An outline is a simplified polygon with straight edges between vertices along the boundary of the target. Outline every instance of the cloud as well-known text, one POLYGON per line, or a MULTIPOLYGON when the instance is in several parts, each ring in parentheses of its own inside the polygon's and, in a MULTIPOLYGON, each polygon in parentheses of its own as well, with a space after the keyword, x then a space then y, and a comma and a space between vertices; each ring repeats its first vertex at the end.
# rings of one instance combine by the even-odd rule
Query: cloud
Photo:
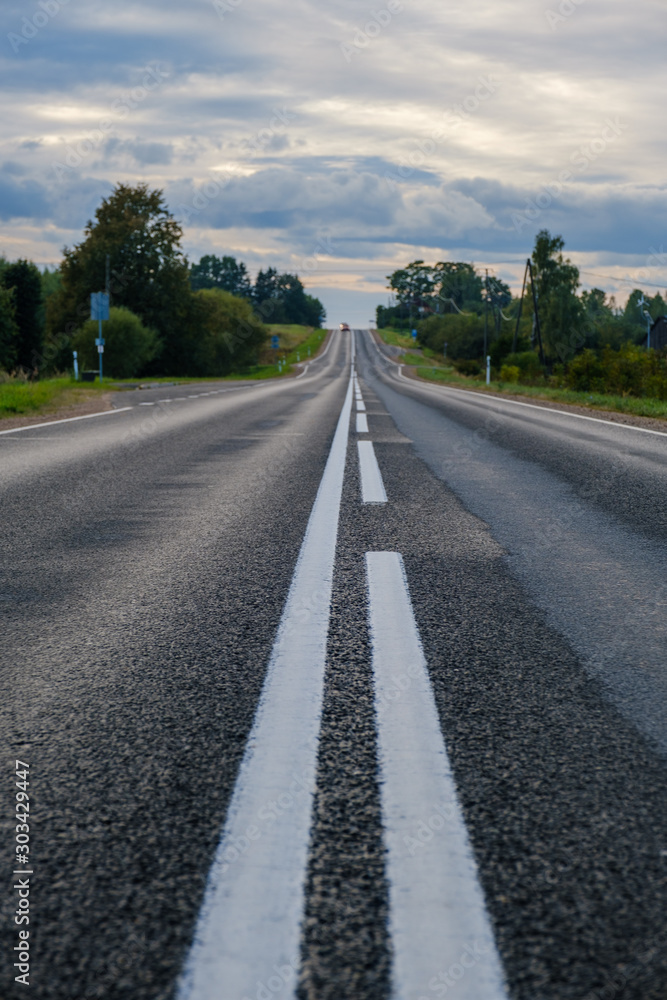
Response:
POLYGON ((665 240, 663 150, 658 128, 662 110, 662 38, 652 27, 662 15, 662 0, 586 0, 554 24, 546 16, 557 0, 529 7, 519 0, 475 0, 453 5, 431 0, 405 0, 389 19, 376 15, 378 29, 366 30, 373 13, 352 0, 301 0, 277 8, 273 0, 241 0, 216 6, 209 0, 118 0, 112 5, 51 1, 59 10, 14 51, 6 35, 22 31, 40 5, 9 0, 0 11, 0 84, 12 98, 4 101, 0 159, 7 164, 0 175, 0 216, 4 221, 34 219, 63 234, 63 242, 92 216, 100 198, 117 183, 147 182, 165 191, 172 211, 186 217, 186 240, 194 231, 247 259, 265 260, 266 253, 308 254, 324 231, 335 237, 340 256, 357 262, 360 277, 369 262, 415 252, 525 255, 542 226, 563 234, 567 248, 581 253, 644 254, 665 240), (622 121, 623 130, 554 194, 554 180, 601 137, 608 119, 622 121), (57 180, 53 163, 82 148, 106 118, 111 125, 57 180), (133 101, 149 66, 162 68, 157 85, 133 101), (496 81, 481 100, 482 80, 496 81), (347 62, 340 45, 353 46, 347 62))
POLYGON ((0 218, 6 221, 17 219, 46 219, 51 213, 51 205, 46 191, 43 186, 32 180, 17 181, 9 176, 0 176, 0 218))

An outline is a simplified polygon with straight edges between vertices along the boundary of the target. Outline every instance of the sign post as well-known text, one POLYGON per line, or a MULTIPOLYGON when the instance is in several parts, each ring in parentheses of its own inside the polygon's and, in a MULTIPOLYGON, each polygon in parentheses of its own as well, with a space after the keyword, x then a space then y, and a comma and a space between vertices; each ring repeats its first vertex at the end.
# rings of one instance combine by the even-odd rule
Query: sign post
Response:
POLYGON ((74 375, 76 381, 79 377, 78 364, 78 351, 73 351, 73 355, 74 375))
POLYGON ((99 377, 101 383, 103 379, 103 362, 102 358, 104 351, 104 341, 102 333, 102 322, 109 319, 109 295, 104 292, 98 292, 96 293, 91 293, 91 317, 93 320, 97 319, 99 335, 95 342, 97 347, 99 359, 99 377))

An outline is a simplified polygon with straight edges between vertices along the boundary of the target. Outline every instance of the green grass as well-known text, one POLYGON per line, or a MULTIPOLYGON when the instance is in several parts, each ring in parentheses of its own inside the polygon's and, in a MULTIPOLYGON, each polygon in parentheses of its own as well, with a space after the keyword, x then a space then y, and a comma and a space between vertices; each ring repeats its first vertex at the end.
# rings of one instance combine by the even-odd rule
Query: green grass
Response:
POLYGON ((67 377, 36 382, 10 381, 0 383, 0 416, 9 417, 24 414, 33 414, 49 407, 55 407, 61 404, 63 399, 67 399, 71 391, 72 383, 67 377))
POLYGON ((508 394, 614 412, 626 413, 631 415, 667 419, 667 402, 652 398, 623 397, 609 394, 582 392, 545 386, 530 386, 493 380, 487 388, 483 377, 478 379, 462 375, 427 347, 423 349, 423 356, 409 352, 414 343, 410 336, 390 328, 384 328, 377 331, 386 344, 407 348, 408 352, 400 357, 400 363, 415 367, 418 376, 427 380, 477 391, 498 394, 508 394), (431 367, 424 366, 424 358, 434 359, 431 367))
POLYGON ((386 344, 400 347, 406 349, 414 348, 415 342, 410 333, 389 328, 383 328, 376 331, 386 344))
POLYGON ((28 382, 12 379, 0 383, 0 419, 23 415, 33 415, 71 406, 111 390, 120 389, 125 385, 130 386, 166 383, 180 384, 217 381, 262 380, 276 377, 292 372, 292 365, 296 363, 298 354, 302 362, 308 360, 308 349, 313 358, 327 336, 327 330, 295 325, 273 325, 267 326, 269 333, 275 332, 280 338, 282 344, 277 352, 268 347, 260 356, 260 363, 242 372, 220 377, 193 377, 159 376, 125 379, 116 379, 111 375, 105 377, 102 383, 76 381, 70 377, 46 379, 35 382, 28 382), (273 360, 276 353, 286 361, 281 374, 273 360))
POLYGON ((267 332, 271 336, 276 335, 280 338, 278 350, 267 346, 260 352, 259 363, 256 367, 229 378, 268 378, 290 373, 293 365, 299 361, 303 362, 315 356, 327 335, 327 330, 298 325, 280 324, 266 324, 267 332), (277 359, 284 360, 282 373, 278 371, 277 359))
POLYGON ((667 419, 667 401, 650 398, 627 397, 597 393, 579 392, 573 390, 554 388, 546 386, 532 386, 496 381, 492 381, 488 387, 483 381, 463 376, 451 368, 441 367, 417 367, 416 372, 420 377, 428 380, 495 394, 509 394, 529 398, 540 399, 594 409, 625 413, 633 415, 667 419))

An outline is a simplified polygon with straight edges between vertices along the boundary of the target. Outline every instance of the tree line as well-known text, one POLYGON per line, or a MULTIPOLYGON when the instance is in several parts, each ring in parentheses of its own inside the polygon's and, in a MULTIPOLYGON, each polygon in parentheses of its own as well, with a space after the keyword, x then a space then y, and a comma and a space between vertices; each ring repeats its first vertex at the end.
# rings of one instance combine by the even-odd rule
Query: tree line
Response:
POLYGON ((104 323, 105 367, 116 378, 155 374, 205 376, 223 375, 252 367, 267 337, 265 323, 291 323, 320 327, 326 315, 321 301, 307 294, 297 274, 280 273, 271 267, 259 272, 253 284, 244 264, 229 256, 205 256, 191 266, 182 249, 182 229, 165 204, 162 192, 141 184, 133 187, 119 183, 96 211, 94 221, 88 221, 82 242, 64 250, 62 263, 56 271, 40 271, 30 260, 0 261, 0 369, 36 377, 72 370, 72 352, 77 349, 81 367, 97 367, 97 322, 90 320, 90 293, 109 289, 111 306, 110 319, 104 323))
POLYGON ((397 304, 377 309, 377 326, 404 329, 417 328, 419 343, 441 355, 446 349, 448 357, 468 363, 469 372, 481 367, 485 350, 491 357, 493 366, 499 369, 509 356, 524 355, 521 364, 534 372, 542 368, 537 358, 538 332, 541 337, 546 368, 551 372, 558 365, 565 366, 584 351, 618 350, 626 345, 641 345, 646 339, 648 323, 667 313, 667 304, 660 294, 647 295, 639 288, 634 289, 623 307, 599 288, 580 292, 580 271, 564 253, 564 238, 542 230, 537 234, 531 257, 531 277, 527 278, 522 299, 512 295, 508 286, 500 280, 482 273, 468 262, 440 262, 432 266, 418 260, 386 277, 397 304), (534 301, 537 305, 537 326, 534 301))

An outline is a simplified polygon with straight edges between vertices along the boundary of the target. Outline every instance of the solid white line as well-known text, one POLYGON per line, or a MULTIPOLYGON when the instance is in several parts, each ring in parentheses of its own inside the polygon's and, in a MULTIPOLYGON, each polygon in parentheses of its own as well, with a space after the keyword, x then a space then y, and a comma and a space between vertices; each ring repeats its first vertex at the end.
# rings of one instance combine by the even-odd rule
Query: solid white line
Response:
POLYGON ((368 425, 367 421, 367 417, 365 413, 357 413, 356 418, 356 433, 369 433, 368 425))
POLYGON ((429 992, 429 981, 449 974, 455 983, 456 1000, 506 1000, 502 971, 438 719, 434 698, 410 599, 402 558, 398 552, 367 552, 366 559, 382 810, 390 906, 389 924, 393 949, 393 1000, 418 1000, 429 992))
POLYGON ((361 483, 362 503, 387 503, 387 497, 382 478, 374 450, 372 441, 357 441, 361 483))
POLYGON ((364 403, 360 396, 356 401, 356 408, 357 412, 362 412, 366 410, 365 404, 364 403))
POLYGON ((506 397, 484 392, 475 392, 451 386, 423 382, 408 378, 402 372, 402 365, 398 365, 398 375, 403 380, 421 388, 431 389, 438 393, 440 389, 484 401, 488 399, 499 401, 503 403, 537 410, 543 413, 558 414, 562 416, 600 423, 617 428, 645 433, 660 436, 667 436, 667 431, 660 431, 619 422, 558 409, 550 406, 541 406, 511 399, 506 397))
POLYGON ((179 987, 179 1000, 238 1000, 256 996, 260 982, 265 984, 280 971, 283 981, 279 997, 293 997, 298 971, 300 935, 322 701, 333 570, 351 410, 352 386, 350 381, 320 486, 309 520, 276 639, 253 726, 230 803, 222 836, 211 871, 194 941, 179 987))
POLYGON ((134 407, 129 406, 93 414, 89 414, 67 418, 36 424, 28 425, 24 427, 5 430, 0 432, 0 434, 4 435, 22 432, 28 430, 32 431, 39 428, 59 424, 97 417, 107 416, 133 409, 134 407))

